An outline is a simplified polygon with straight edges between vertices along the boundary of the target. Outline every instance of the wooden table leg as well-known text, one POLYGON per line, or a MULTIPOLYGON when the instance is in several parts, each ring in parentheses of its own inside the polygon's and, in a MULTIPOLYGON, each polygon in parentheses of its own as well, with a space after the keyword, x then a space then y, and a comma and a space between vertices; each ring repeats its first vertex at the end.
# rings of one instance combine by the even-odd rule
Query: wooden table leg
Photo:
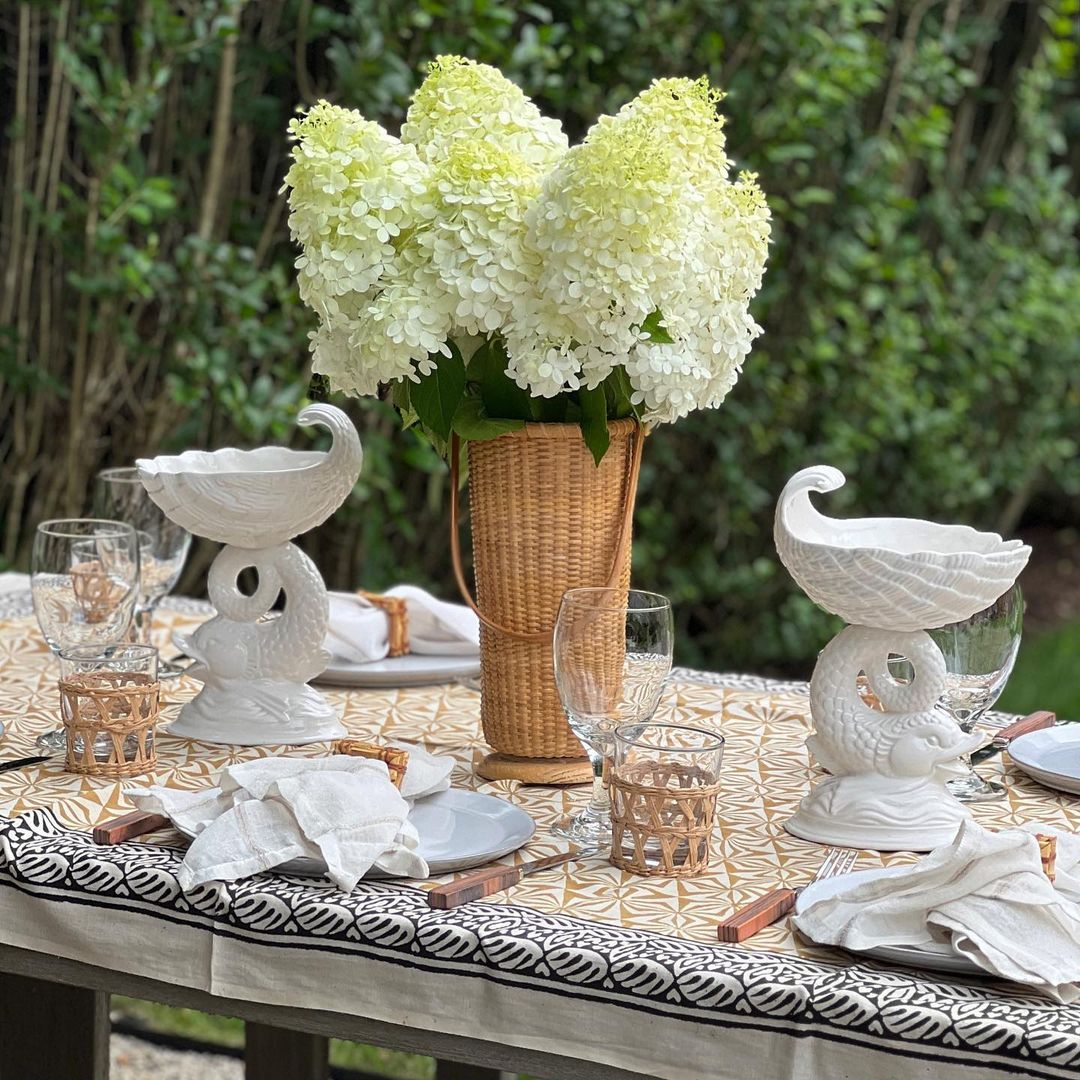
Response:
POLYGON ((109 1080, 109 994, 10 974, 0 973, 0 1080, 29 1080, 40 1077, 63 1077, 67 1080, 109 1080))
POLYGON ((436 1065, 436 1080, 499 1080, 504 1074, 497 1069, 443 1060, 437 1060, 436 1065))
POLYGON ((330 1042, 325 1036, 313 1035, 250 1022, 245 1023, 245 1080, 327 1080, 329 1073, 328 1051, 330 1042))

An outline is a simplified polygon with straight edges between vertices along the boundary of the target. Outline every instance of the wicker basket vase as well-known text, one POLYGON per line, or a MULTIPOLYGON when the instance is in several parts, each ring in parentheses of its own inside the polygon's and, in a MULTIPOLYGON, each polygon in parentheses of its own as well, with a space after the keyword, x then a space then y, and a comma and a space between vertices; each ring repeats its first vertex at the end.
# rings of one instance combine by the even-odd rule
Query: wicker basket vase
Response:
MULTIPOLYGON (((551 635, 562 595, 569 588, 608 585, 627 589, 630 575, 631 523, 644 431, 635 421, 627 420, 610 423, 610 448, 597 467, 576 424, 532 424, 500 438, 468 444, 469 494, 478 613, 481 619, 482 721, 486 740, 495 750, 478 769, 488 779, 512 778, 534 783, 583 783, 592 775, 581 745, 566 722, 554 682, 551 635)), ((452 520, 456 571, 464 597, 472 604, 457 553, 457 511, 452 520)))

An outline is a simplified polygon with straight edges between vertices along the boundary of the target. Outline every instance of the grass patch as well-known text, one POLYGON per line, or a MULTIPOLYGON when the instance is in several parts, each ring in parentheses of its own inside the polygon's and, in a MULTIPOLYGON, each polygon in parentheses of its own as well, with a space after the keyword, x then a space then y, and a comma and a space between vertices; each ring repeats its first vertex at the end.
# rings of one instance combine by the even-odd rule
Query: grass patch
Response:
POLYGON ((996 708, 1013 713, 1024 714, 1043 709, 1054 710, 1062 720, 1080 721, 1080 620, 1039 635, 1023 639, 1014 671, 996 708))
MULTIPOLYGON (((200 1012, 196 1010, 175 1008, 125 997, 113 996, 112 1010, 153 1030, 226 1047, 242 1048, 244 1041, 244 1025, 241 1020, 200 1012)), ((336 1039, 331 1041, 330 1060, 333 1065, 377 1074, 395 1080, 434 1080, 436 1064, 432 1058, 348 1042, 336 1039)))

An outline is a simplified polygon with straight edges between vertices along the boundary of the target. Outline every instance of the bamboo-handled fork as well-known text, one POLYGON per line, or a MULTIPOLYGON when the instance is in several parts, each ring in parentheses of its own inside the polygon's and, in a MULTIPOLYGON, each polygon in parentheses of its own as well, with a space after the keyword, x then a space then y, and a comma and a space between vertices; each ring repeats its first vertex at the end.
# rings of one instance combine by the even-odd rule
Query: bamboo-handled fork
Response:
MULTIPOLYGON (((802 888, 786 888, 772 891, 743 907, 717 925, 718 940, 727 943, 736 943, 744 941, 763 928, 772 924, 791 911, 802 888)), ((832 877, 848 873, 853 867, 859 854, 858 849, 846 848, 829 848, 822 863, 809 884, 832 877)))

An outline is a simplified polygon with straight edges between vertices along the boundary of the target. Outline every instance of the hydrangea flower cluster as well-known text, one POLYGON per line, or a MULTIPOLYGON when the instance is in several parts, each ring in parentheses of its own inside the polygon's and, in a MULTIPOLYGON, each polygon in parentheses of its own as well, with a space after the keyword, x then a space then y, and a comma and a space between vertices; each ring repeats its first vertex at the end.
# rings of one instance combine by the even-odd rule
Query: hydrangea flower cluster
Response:
POLYGON ((495 69, 456 57, 439 57, 415 96, 398 139, 352 111, 321 102, 289 126, 295 142, 288 176, 290 229, 303 250, 297 262, 301 296, 319 315, 320 328, 311 336, 315 367, 338 389, 365 395, 387 382, 424 379, 464 338, 497 338, 506 350, 506 375, 536 398, 595 389, 620 366, 629 380, 634 409, 644 422, 663 422, 722 402, 760 330, 749 313, 749 302, 761 286, 769 240, 769 210, 752 173, 731 177, 717 92, 705 80, 659 79, 613 116, 600 117, 581 144, 570 149, 561 128, 495 69))

